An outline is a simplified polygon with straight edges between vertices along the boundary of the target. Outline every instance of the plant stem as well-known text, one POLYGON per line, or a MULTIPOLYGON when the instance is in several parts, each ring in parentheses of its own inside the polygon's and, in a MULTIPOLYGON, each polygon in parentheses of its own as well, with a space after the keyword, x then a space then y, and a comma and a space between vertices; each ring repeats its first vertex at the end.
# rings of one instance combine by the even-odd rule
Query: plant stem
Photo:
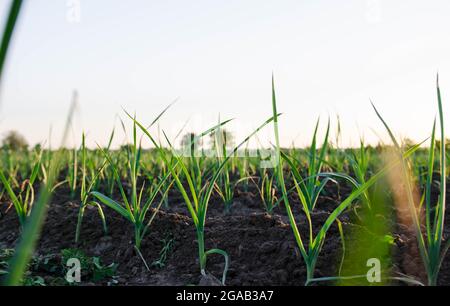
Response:
POLYGON ((83 203, 82 203, 78 214, 78 218, 77 222, 75 238, 75 243, 78 243, 79 241, 79 240, 81 229, 82 220, 84 215, 85 207, 83 203))
POLYGON ((204 229, 199 227, 197 230, 197 234, 198 248, 199 254, 200 266, 201 274, 204 275, 205 275, 206 263, 205 248, 204 237, 204 229))

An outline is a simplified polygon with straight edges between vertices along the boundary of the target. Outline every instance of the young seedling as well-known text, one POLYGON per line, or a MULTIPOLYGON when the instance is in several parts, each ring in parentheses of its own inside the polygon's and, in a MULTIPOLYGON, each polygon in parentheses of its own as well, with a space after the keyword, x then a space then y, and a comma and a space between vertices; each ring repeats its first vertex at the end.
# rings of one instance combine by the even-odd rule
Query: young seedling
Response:
POLYGON ((293 160, 284 153, 280 151, 283 159, 287 161, 290 167, 293 177, 295 188, 300 199, 304 210, 307 214, 308 220, 311 224, 310 213, 314 211, 317 202, 320 195, 327 183, 333 181, 331 177, 326 177, 320 182, 320 175, 325 158, 328 146, 328 139, 330 127, 330 123, 329 120, 324 141, 319 153, 318 155, 316 141, 319 124, 318 120, 314 132, 312 143, 308 153, 309 157, 308 174, 307 178, 303 178, 298 170, 296 164, 300 164, 298 160, 293 160))
MULTIPOLYGON (((82 134, 81 155, 82 170, 81 187, 80 195, 81 201, 78 216, 75 238, 75 243, 79 242, 80 235, 82 222, 84 215, 85 209, 89 206, 93 206, 97 208, 101 219, 105 235, 107 232, 107 226, 105 216, 101 206, 98 202, 90 200, 90 193, 96 183, 106 164, 106 160, 102 166, 92 178, 90 182, 88 182, 87 175, 87 150, 85 142, 85 133, 82 134)), ((110 140, 107 150, 109 150, 109 146, 112 144, 110 140)))
MULTIPOLYGON (((364 142, 361 138, 360 142, 360 146, 357 152, 352 151, 352 155, 348 157, 349 162, 352 170, 357 182, 362 186, 366 181, 368 176, 369 166, 369 160, 370 156, 369 155, 368 150, 365 146, 364 142)), ((365 192, 362 197, 362 201, 363 205, 367 206, 370 211, 371 206, 370 202, 370 198, 367 192, 365 192)))
POLYGON ((273 210, 278 206, 279 202, 276 193, 276 187, 274 183, 275 175, 268 172, 267 169, 263 169, 260 174, 259 183, 252 178, 251 179, 256 187, 260 196, 261 200, 263 203, 265 209, 268 214, 273 214, 273 210))
POLYGON ((237 170, 238 170, 239 176, 242 181, 242 184, 244 192, 248 192, 248 189, 251 178, 250 171, 251 171, 250 162, 250 158, 249 154, 248 143, 244 150, 244 157, 242 158, 234 158, 237 170))
MULTIPOLYGON (((228 162, 224 166, 220 176, 215 184, 214 188, 223 201, 225 208, 225 213, 229 213, 231 211, 231 207, 233 203, 235 190, 236 188, 241 182, 248 181, 249 177, 241 177, 240 179, 233 181, 230 178, 230 173, 232 172, 232 168, 228 162)), ((227 145, 226 141, 224 140, 225 136, 223 135, 232 135, 219 127, 216 132, 213 133, 214 137, 214 147, 216 150, 217 158, 219 162, 217 165, 218 167, 222 161, 228 159, 232 160, 232 154, 230 154, 230 158, 228 158, 227 145)))
MULTIPOLYGON (((102 193, 94 191, 89 193, 104 204, 118 213, 133 224, 135 235, 135 248, 139 255, 143 260, 143 257, 140 251, 142 241, 160 208, 162 201, 157 205, 151 214, 150 220, 146 221, 147 214, 154 203, 156 198, 169 175, 167 175, 157 184, 153 182, 149 189, 149 195, 145 202, 143 198, 145 187, 145 181, 139 190, 138 185, 138 180, 140 176, 140 161, 142 149, 140 143, 138 146, 136 121, 133 121, 133 141, 132 145, 128 147, 128 168, 131 187, 131 195, 127 195, 118 171, 119 167, 113 160, 110 153, 98 147, 114 171, 114 176, 123 201, 123 205, 115 201, 102 193)), ((169 188, 162 192, 167 193, 169 188)), ((143 261, 148 269, 148 266, 144 260, 143 261)))
POLYGON ((24 1, 22 0, 12 0, 10 6, 8 17, 4 28, 1 42, 0 47, 0 86, 3 74, 3 70, 6 59, 16 24, 21 11, 22 5, 24 1))
POLYGON ((168 238, 162 239, 161 242, 163 243, 163 247, 160 252, 160 256, 159 259, 153 262, 152 265, 160 269, 164 268, 166 266, 166 262, 169 254, 172 250, 173 249, 174 239, 169 237, 168 238))
MULTIPOLYGON (((196 179, 186 166, 182 158, 172 148, 172 154, 176 161, 176 167, 169 167, 171 173, 177 187, 180 191, 196 228, 200 267, 200 271, 203 276, 206 276, 206 269, 207 257, 213 254, 217 254, 222 255, 225 259, 225 265, 222 277, 222 284, 225 284, 229 263, 229 256, 224 250, 218 249, 214 249, 206 250, 205 245, 205 238, 204 234, 206 222, 206 218, 209 201, 215 185, 231 156, 241 147, 252 137, 273 120, 273 117, 264 123, 243 141, 239 145, 235 147, 231 154, 227 156, 224 160, 220 162, 218 166, 213 166, 214 171, 208 179, 204 181, 201 175, 201 189, 197 189, 195 181, 196 179), (183 174, 188 186, 184 186, 180 178, 180 173, 183 174), (180 172, 175 169, 180 168, 180 172)), ((136 123, 153 144, 159 151, 161 157, 166 164, 170 164, 166 151, 158 145, 158 144, 145 127, 128 114, 130 118, 134 119, 136 123)), ((200 138, 209 134, 229 122, 231 120, 227 120, 199 135, 200 138)), ((170 142, 166 136, 166 139, 171 147, 170 142)))

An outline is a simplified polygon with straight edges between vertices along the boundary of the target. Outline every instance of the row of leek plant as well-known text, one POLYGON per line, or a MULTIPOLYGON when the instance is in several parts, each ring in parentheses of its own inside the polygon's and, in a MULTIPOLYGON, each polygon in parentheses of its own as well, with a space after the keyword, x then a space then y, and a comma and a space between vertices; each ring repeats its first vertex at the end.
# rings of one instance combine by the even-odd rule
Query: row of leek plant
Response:
MULTIPOLYGON (((295 163, 285 154, 281 151, 279 137, 278 118, 277 105, 274 81, 272 79, 272 103, 274 118, 274 124, 275 144, 277 163, 277 177, 281 192, 282 198, 296 242, 306 266, 307 273, 306 278, 306 284, 323 280, 314 278, 314 274, 318 258, 325 242, 327 232, 336 221, 341 214, 353 204, 355 200, 364 195, 366 191, 389 172, 397 163, 391 163, 376 173, 369 179, 361 184, 357 182, 346 174, 326 173, 320 173, 320 165, 324 159, 321 152, 317 160, 314 152, 310 152, 310 168, 308 172, 308 177, 302 178, 298 172, 295 163), (349 196, 338 205, 330 214, 323 225, 319 228, 316 235, 314 235, 312 216, 312 212, 316 203, 316 198, 322 189, 322 185, 333 178, 341 178, 346 180, 354 186, 354 189, 349 196), (295 180, 295 186, 301 201, 303 211, 308 219, 309 228, 307 241, 302 236, 297 225, 296 218, 292 210, 291 202, 288 195, 288 191, 284 177, 283 169, 284 160, 288 164, 289 168, 292 172, 295 180), (317 178, 324 177, 323 181, 318 183, 317 178)), ((418 149, 420 145, 415 145, 401 155, 402 160, 410 156, 418 149)), ((339 277, 323 278, 325 280, 338 279, 339 277)))
MULTIPOLYGON (((410 159, 403 158, 405 154, 404 149, 396 138, 386 122, 376 108, 373 106, 376 113, 386 129, 394 145, 398 161, 401 167, 402 181, 397 183, 402 183, 405 187, 408 206, 412 221, 412 227, 415 233, 420 254, 423 262, 427 277, 427 284, 431 286, 437 285, 439 272, 441 268, 444 258, 450 247, 450 240, 443 246, 446 205, 446 152, 445 145, 440 146, 436 157, 437 146, 436 133, 436 119, 433 125, 432 130, 428 156, 427 176, 424 194, 421 198, 420 203, 417 203, 414 196, 414 182, 410 172, 410 159), (438 158, 440 167, 438 184, 439 188, 437 201, 433 204, 432 199, 434 177, 435 171, 434 166, 436 158, 438 158), (424 204, 425 216, 423 221, 422 217, 424 204)), ((440 135, 439 144, 445 144, 444 119, 443 108, 440 88, 438 78, 437 85, 437 94, 438 114, 440 130, 440 135)))

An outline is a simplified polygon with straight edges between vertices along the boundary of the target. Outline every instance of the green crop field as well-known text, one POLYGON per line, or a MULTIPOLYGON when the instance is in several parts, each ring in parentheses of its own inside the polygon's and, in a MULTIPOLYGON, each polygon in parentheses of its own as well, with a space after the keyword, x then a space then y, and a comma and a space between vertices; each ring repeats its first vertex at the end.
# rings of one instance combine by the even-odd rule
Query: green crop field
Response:
MULTIPOLYGON (((155 112, 152 117, 122 111, 120 129, 112 129, 106 146, 88 147, 86 142, 89 135, 83 131, 76 148, 67 148, 64 141, 68 138, 75 106, 70 108, 60 147, 40 146, 28 148, 18 134, 9 134, 0 150, 0 282, 4 285, 164 285, 256 285, 263 286, 284 285, 307 286, 330 285, 374 285, 427 286, 450 285, 450 262, 446 256, 449 247, 446 205, 449 143, 444 133, 445 118, 438 79, 436 86, 436 120, 429 123, 428 137, 417 143, 397 137, 380 110, 373 105, 373 115, 379 118, 378 134, 388 135, 389 143, 371 147, 361 139, 359 148, 345 148, 331 137, 331 130, 340 132, 340 121, 334 127, 329 120, 318 120, 314 129, 307 148, 281 147, 283 101, 277 99, 276 81, 272 76, 272 111, 263 122, 243 139, 234 139, 228 127, 231 120, 221 120, 200 134, 186 133, 181 140, 170 139, 163 131, 153 132, 161 119, 173 110, 173 105, 155 112), (263 130, 270 130, 275 140, 271 147, 251 150, 247 144, 263 130), (111 145, 124 135, 128 137, 118 149, 111 145), (142 148, 142 141, 151 142, 151 149, 142 148)), ((0 52, 0 75, 3 69, 23 0, 13 0, 3 34, 0 52)))

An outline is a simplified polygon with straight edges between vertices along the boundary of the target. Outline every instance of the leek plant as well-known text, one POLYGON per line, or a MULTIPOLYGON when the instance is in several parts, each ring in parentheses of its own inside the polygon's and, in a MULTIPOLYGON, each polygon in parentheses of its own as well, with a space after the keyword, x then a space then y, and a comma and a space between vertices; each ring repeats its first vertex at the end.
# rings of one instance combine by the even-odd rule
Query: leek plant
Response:
POLYGON ((342 130, 341 127, 341 120, 339 114, 336 118, 337 121, 335 138, 333 142, 333 145, 329 144, 328 164, 339 173, 344 173, 346 169, 345 149, 341 147, 342 130))
MULTIPOLYGON (((227 164, 215 184, 215 189, 223 201, 225 209, 225 213, 230 213, 232 204, 233 203, 235 187, 237 183, 231 182, 230 177, 230 170, 227 164)), ((222 159, 220 155, 217 156, 219 161, 222 159)), ((226 158, 226 150, 224 150, 224 158, 226 158)))
MULTIPOLYGON (((360 147, 356 152, 352 151, 352 155, 348 157, 349 162, 352 170, 357 182, 361 185, 365 184, 368 176, 369 168, 369 161, 370 157, 369 152, 368 154, 369 149, 365 147, 363 139, 360 139, 360 147)), ((362 197, 362 204, 370 210, 371 206, 371 201, 368 192, 365 192, 362 197)))
MULTIPOLYGON (((111 197, 113 196, 114 184, 115 186, 114 172, 106 161, 106 160, 100 150, 96 149, 92 150, 86 149, 86 177, 90 177, 92 178, 97 177, 92 187, 92 190, 98 190, 104 184, 105 192, 111 197)), ((111 149, 112 143, 114 139, 115 135, 115 129, 114 127, 109 135, 109 139, 105 149, 108 153, 111 149)), ((116 163, 119 163, 118 159, 120 155, 120 151, 116 154, 112 154, 112 157, 115 157, 116 163)), ((82 147, 80 150, 82 151, 82 147)))
POLYGON ((328 182, 333 181, 331 177, 325 177, 320 183, 318 174, 321 173, 322 167, 324 163, 325 157, 328 147, 328 140, 330 128, 330 124, 329 120, 324 141, 319 153, 317 151, 317 134, 319 125, 319 121, 317 121, 313 137, 312 143, 308 151, 309 158, 308 171, 308 177, 303 178, 296 165, 300 162, 293 160, 281 151, 282 158, 286 160, 290 167, 292 173, 295 186, 298 195, 301 201, 303 208, 307 215, 308 221, 311 227, 310 213, 314 211, 316 204, 321 193, 328 182))
POLYGON ((255 182, 254 178, 251 178, 253 182, 257 189, 264 207, 267 213, 271 215, 273 214, 273 210, 279 205, 279 201, 276 194, 277 191, 274 183, 275 175, 268 172, 267 169, 263 169, 260 173, 259 182, 255 182))
POLYGON ((171 185, 173 185, 171 180, 170 179, 170 175, 171 177, 170 171, 167 169, 168 167, 162 164, 161 169, 158 169, 158 175, 155 174, 155 169, 147 169, 144 165, 143 170, 143 171, 147 180, 152 181, 164 181, 161 188, 159 192, 161 199, 164 208, 169 208, 169 201, 168 192, 170 189, 171 185))
MULTIPOLYGON (((164 192, 161 190, 169 190, 169 185, 173 184, 172 183, 169 179, 164 181, 166 182, 164 183, 160 192, 160 194, 162 198, 163 204, 165 208, 169 208, 169 197, 168 192, 164 192)), ((158 180, 163 180, 163 178, 167 176, 170 177, 170 172, 165 164, 162 164, 161 167, 161 173, 158 177, 158 180)))
POLYGON ((239 183, 248 181, 249 177, 244 177, 234 181, 230 180, 230 173, 225 169, 222 173, 218 180, 215 184, 215 189, 218 194, 224 203, 225 209, 224 208, 225 213, 229 213, 231 211, 234 198, 234 194, 237 187, 239 183))
MULTIPOLYGON (((238 184, 249 179, 248 177, 242 177, 235 181, 230 179, 230 174, 232 171, 232 167, 230 167, 230 163, 225 163, 218 179, 214 186, 216 191, 219 195, 223 201, 225 208, 225 213, 229 213, 231 211, 231 207, 233 203, 235 190, 238 184)), ((217 166, 220 167, 220 162, 228 159, 233 160, 238 157, 231 158, 234 154, 230 154, 230 158, 228 157, 226 141, 220 138, 227 134, 224 130, 223 133, 220 127, 219 127, 217 132, 214 133, 215 137, 214 145, 219 163, 217 166)))
MULTIPOLYGON (((133 144, 127 147, 127 154, 128 158, 127 163, 131 188, 130 195, 127 195, 126 188, 121 181, 121 177, 119 174, 119 166, 113 160, 110 153, 98 147, 113 170, 115 179, 123 201, 123 205, 119 203, 107 196, 97 191, 92 191, 90 194, 108 207, 114 210, 134 225, 134 246, 137 252, 144 262, 147 268, 149 268, 142 256, 140 250, 142 241, 157 214, 162 203, 162 201, 157 205, 151 214, 150 220, 146 221, 147 215, 154 203, 156 198, 169 175, 163 177, 157 185, 152 181, 148 193, 148 198, 144 201, 145 180, 142 184, 141 188, 138 187, 138 180, 141 175, 141 166, 140 161, 142 149, 141 144, 138 144, 137 135, 137 128, 136 121, 133 121, 133 144)), ((162 192, 167 193, 169 188, 162 192)))
MULTIPOLYGON (((78 216, 75 237, 75 242, 78 243, 80 235, 82 222, 84 215, 85 210, 88 206, 92 206, 97 207, 100 218, 101 218, 104 231, 105 234, 107 234, 107 226, 105 216, 103 210, 101 206, 98 202, 90 200, 90 193, 97 181, 106 163, 106 161, 103 165, 92 178, 90 182, 88 182, 87 173, 87 150, 85 142, 85 135, 83 132, 82 136, 81 153, 81 169, 82 173, 81 184, 80 197, 81 201, 78 216)), ((109 145, 107 149, 109 149, 109 145)))
MULTIPOLYGON (((225 251, 217 248, 208 250, 205 247, 205 235, 204 235, 208 205, 215 185, 230 158, 252 137, 274 119, 270 118, 238 145, 233 150, 227 157, 220 161, 218 165, 213 165, 213 171, 206 181, 203 176, 194 177, 185 164, 182 157, 176 153, 166 136, 166 139, 172 149, 172 155, 175 160, 175 165, 169 168, 175 183, 182 195, 188 210, 191 216, 196 229, 200 268, 201 275, 206 277, 206 266, 208 256, 215 254, 222 255, 225 260, 224 270, 222 276, 222 284, 225 284, 229 265, 229 256, 225 251), (182 174, 187 183, 186 187, 182 184, 181 175, 182 174)), ((145 127, 128 114, 130 118, 134 119, 136 123, 153 144, 157 148, 164 163, 170 164, 166 151, 161 147, 158 144, 145 127)), ((232 120, 227 120, 220 123, 216 126, 197 136, 201 138, 220 128, 232 120)))
POLYGON ((244 157, 242 158, 234 158, 237 159, 236 164, 237 170, 239 174, 240 179, 242 180, 242 184, 244 192, 248 192, 248 190, 250 179, 250 171, 249 158, 250 160, 249 154, 248 145, 247 145, 244 151, 244 157))

